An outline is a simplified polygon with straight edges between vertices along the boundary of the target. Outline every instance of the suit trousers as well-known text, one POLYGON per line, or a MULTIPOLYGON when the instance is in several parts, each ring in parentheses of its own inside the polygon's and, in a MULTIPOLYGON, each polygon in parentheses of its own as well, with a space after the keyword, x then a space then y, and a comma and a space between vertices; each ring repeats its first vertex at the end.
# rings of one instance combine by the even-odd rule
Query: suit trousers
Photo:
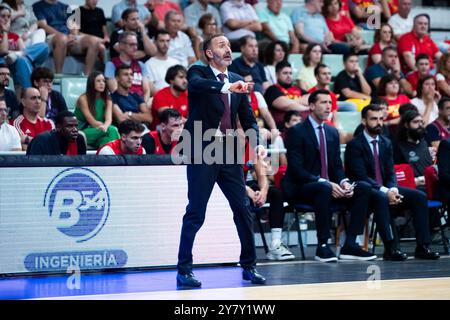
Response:
POLYGON ((207 204, 216 181, 227 199, 233 212, 233 219, 236 226, 241 245, 240 263, 241 267, 246 268, 252 267, 256 265, 256 257, 253 228, 253 217, 248 206, 249 203, 246 194, 242 166, 238 164, 189 164, 187 168, 188 192, 188 204, 183 219, 177 265, 178 271, 182 274, 190 273, 192 270, 193 259, 192 254, 192 249, 196 234, 204 222, 207 204))

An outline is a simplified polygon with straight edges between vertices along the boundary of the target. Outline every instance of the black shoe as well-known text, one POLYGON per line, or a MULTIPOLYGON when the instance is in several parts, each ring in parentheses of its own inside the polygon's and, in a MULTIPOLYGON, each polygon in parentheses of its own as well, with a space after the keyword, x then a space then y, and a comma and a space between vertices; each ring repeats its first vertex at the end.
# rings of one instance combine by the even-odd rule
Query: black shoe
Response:
POLYGON ((252 284, 265 284, 266 280, 261 274, 259 274, 255 267, 250 267, 252 268, 243 268, 242 275, 243 279, 246 280, 250 280, 252 284))
POLYGON ((384 251, 383 258, 384 260, 389 261, 403 261, 407 259, 407 254, 402 252, 398 249, 392 248, 388 248, 384 251))
POLYGON ((418 245, 415 250, 415 258, 419 259, 434 260, 441 258, 438 252, 433 252, 425 245, 418 245))
POLYGON ((337 257, 327 244, 321 244, 320 246, 319 244, 316 250, 316 255, 314 259, 318 261, 325 262, 333 262, 337 261, 337 257))
POLYGON ((357 245, 353 246, 343 246, 340 251, 339 258, 339 259, 344 260, 358 260, 367 261, 376 259, 377 257, 376 255, 368 252, 364 250, 360 247, 357 245))
POLYGON ((177 280, 177 286, 182 287, 201 287, 201 282, 195 278, 194 274, 193 273, 183 274, 178 273, 176 278, 177 280))

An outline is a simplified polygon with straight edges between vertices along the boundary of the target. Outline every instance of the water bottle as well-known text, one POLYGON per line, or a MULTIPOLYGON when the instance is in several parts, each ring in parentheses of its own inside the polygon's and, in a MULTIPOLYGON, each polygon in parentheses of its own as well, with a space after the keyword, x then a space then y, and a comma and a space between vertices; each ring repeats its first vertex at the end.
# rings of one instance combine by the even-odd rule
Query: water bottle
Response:
POLYGON ((304 248, 308 247, 307 246, 307 237, 308 227, 307 220, 302 216, 299 221, 299 224, 301 235, 304 248))

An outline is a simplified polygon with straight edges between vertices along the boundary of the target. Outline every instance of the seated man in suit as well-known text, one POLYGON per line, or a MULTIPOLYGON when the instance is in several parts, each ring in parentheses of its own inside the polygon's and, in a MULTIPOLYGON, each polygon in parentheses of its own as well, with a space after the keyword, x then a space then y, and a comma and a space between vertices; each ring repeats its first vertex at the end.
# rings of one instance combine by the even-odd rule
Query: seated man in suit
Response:
POLYGON ((318 243, 315 259, 324 262, 337 261, 336 256, 327 243, 330 236, 330 211, 332 199, 348 204, 351 215, 346 241, 340 252, 340 259, 372 260, 377 257, 361 249, 356 243, 357 235, 362 234, 367 210, 367 205, 370 195, 370 185, 363 183, 353 186, 345 176, 340 155, 339 135, 337 129, 324 123, 328 118, 331 111, 331 99, 329 91, 320 89, 314 92, 309 96, 310 116, 301 123, 289 129, 286 144, 287 149, 288 167, 282 186, 289 202, 294 203, 299 200, 313 205, 316 216, 316 223, 318 243))
POLYGON ((390 140, 381 135, 383 120, 383 112, 380 106, 371 104, 362 110, 362 121, 365 127, 363 134, 358 135, 347 144, 345 154, 345 166, 349 177, 359 183, 369 183, 372 187, 371 192, 370 207, 373 211, 376 222, 385 246, 384 259, 400 261, 407 258, 405 254, 397 250, 389 229, 389 222, 394 210, 402 210, 407 209, 411 211, 416 232, 417 245, 415 251, 415 257, 422 259, 438 259, 440 254, 429 249, 430 240, 427 198, 425 193, 417 190, 398 186, 394 170, 393 149, 390 140))

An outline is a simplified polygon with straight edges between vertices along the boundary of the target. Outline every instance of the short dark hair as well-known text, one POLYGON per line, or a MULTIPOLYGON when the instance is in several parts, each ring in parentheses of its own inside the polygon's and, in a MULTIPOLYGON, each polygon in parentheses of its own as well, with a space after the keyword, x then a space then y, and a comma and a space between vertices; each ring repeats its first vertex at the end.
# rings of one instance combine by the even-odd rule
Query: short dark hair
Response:
POLYGON ((130 36, 133 36, 137 38, 137 34, 133 31, 125 31, 121 33, 120 33, 118 38, 118 42, 121 43, 125 43, 126 38, 130 36))
POLYGON ((64 121, 64 118, 68 117, 73 118, 71 117, 76 117, 74 113, 70 111, 66 110, 60 112, 56 115, 55 122, 55 126, 62 125, 64 121))
POLYGON ((181 65, 175 65, 168 68, 166 73, 165 78, 166 83, 170 83, 170 81, 175 79, 179 72, 186 74, 187 74, 187 71, 185 67, 181 65))
POLYGON ((320 63, 314 68, 314 74, 315 76, 319 75, 320 71, 320 69, 325 68, 329 68, 326 64, 320 63))
POLYGON ((206 58, 209 62, 209 59, 207 55, 206 54, 206 50, 210 49, 212 40, 215 38, 222 36, 224 36, 224 34, 222 33, 217 33, 208 38, 204 40, 202 48, 206 58))
POLYGON ((343 62, 345 63, 350 57, 354 56, 358 57, 358 55, 354 52, 351 51, 346 53, 343 56, 343 62))
POLYGON ((400 104, 398 111, 400 116, 401 116, 405 113, 409 111, 418 111, 417 107, 414 105, 410 103, 406 103, 401 105, 400 104))
POLYGON ((301 117, 301 115, 299 111, 291 110, 289 111, 287 111, 284 115, 283 119, 283 123, 286 123, 290 121, 293 116, 297 116, 301 117))
POLYGON ((423 87, 424 82, 430 79, 434 79, 432 80, 434 81, 436 88, 437 86, 436 80, 433 75, 428 75, 423 78, 419 79, 418 83, 417 84, 417 97, 420 98, 422 97, 423 87))
POLYGON ((129 15, 131 15, 133 13, 139 13, 139 11, 135 8, 129 8, 127 9, 122 12, 121 19, 125 21, 126 20, 128 19, 129 15))
POLYGON ((157 40, 160 34, 161 35, 167 35, 165 34, 169 35, 169 32, 165 29, 158 29, 156 32, 155 36, 154 37, 155 40, 157 40))
POLYGON ((386 96, 386 88, 387 84, 391 82, 391 81, 395 81, 399 82, 396 77, 392 74, 388 74, 384 76, 383 76, 380 81, 379 83, 378 90, 378 96, 386 96))
POLYGON ((30 79, 33 86, 35 81, 37 82, 42 79, 49 79, 53 80, 54 78, 54 73, 49 68, 43 67, 38 67, 34 68, 31 74, 30 79))
POLYGON ((159 116, 160 122, 163 123, 167 124, 168 123, 170 118, 174 118, 176 119, 181 118, 181 116, 180 112, 176 109, 170 108, 166 108, 168 109, 164 109, 159 116))
POLYGON ((145 129, 144 125, 139 121, 132 119, 128 119, 126 120, 125 120, 118 125, 118 130, 120 134, 128 134, 132 131, 139 133, 143 132, 145 129))
POLYGON ((276 73, 280 72, 281 70, 287 67, 292 68, 291 64, 288 61, 284 60, 276 64, 275 71, 276 69, 276 73))
POLYGON ((429 26, 428 27, 428 31, 427 31, 429 34, 431 26, 430 23, 431 20, 429 15, 426 13, 421 13, 417 15, 416 15, 413 20, 414 25, 416 21, 416 20, 421 17, 426 17, 428 21, 429 26))
POLYGON ((117 68, 116 66, 115 73, 115 77, 117 77, 120 73, 121 70, 125 70, 132 69, 131 66, 132 65, 120 64, 117 68))
POLYGON ((438 109, 441 110, 444 108, 445 104, 445 103, 450 102, 450 97, 444 97, 439 101, 438 105, 438 109))
POLYGON ((203 29, 204 29, 207 23, 212 20, 215 19, 213 15, 210 13, 206 13, 201 16, 198 21, 198 28, 203 29))
POLYGON ((256 40, 256 37, 252 35, 246 35, 242 37, 239 40, 239 44, 240 48, 244 47, 246 44, 247 46, 248 40, 252 39, 256 40))
POLYGON ((393 51, 397 53, 397 51, 395 47, 391 46, 389 46, 385 47, 382 51, 382 55, 386 55, 384 54, 389 51, 393 51))
POLYGON ((371 104, 384 105, 388 106, 389 105, 386 99, 380 97, 376 97, 371 100, 371 104))
POLYGON ((0 63, 0 68, 5 68, 9 69, 9 66, 5 63, 0 63))
POLYGON ((330 95, 330 91, 323 89, 319 89, 310 94, 309 98, 308 99, 308 104, 312 104, 316 103, 320 94, 330 95))
POLYGON ((374 104, 372 103, 368 105, 361 110, 361 118, 363 119, 367 119, 367 115, 369 111, 377 112, 378 111, 382 111, 382 109, 380 105, 378 104, 374 104))
POLYGON ((417 64, 419 60, 428 60, 429 62, 429 57, 428 55, 424 53, 421 53, 417 55, 415 59, 416 61, 417 64))

